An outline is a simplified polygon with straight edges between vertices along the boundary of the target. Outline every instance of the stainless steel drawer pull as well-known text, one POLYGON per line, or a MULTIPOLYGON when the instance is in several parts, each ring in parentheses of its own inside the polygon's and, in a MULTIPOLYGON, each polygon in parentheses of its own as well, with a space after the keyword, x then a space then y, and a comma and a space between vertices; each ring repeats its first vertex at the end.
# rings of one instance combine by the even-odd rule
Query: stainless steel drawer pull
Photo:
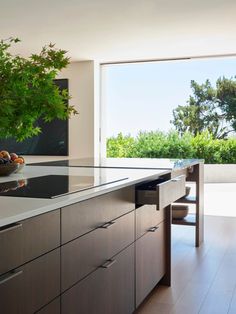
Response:
POLYGON ((17 224, 12 224, 2 228, 0 228, 0 234, 2 234, 6 232, 14 230, 22 227, 22 224, 20 223, 15 223, 17 224))
POLYGON ((106 268, 106 269, 111 267, 112 265, 116 263, 116 260, 109 260, 105 262, 101 267, 102 268, 106 268))
POLYGON ((98 228, 100 228, 107 229, 113 225, 114 223, 115 225, 115 221, 111 221, 109 222, 108 222, 98 228))
POLYGON ((160 227, 156 226, 151 228, 147 231, 152 232, 154 232, 160 227))
POLYGON ((14 278, 22 274, 24 272, 21 270, 17 272, 11 272, 4 275, 0 277, 0 285, 1 285, 14 278))

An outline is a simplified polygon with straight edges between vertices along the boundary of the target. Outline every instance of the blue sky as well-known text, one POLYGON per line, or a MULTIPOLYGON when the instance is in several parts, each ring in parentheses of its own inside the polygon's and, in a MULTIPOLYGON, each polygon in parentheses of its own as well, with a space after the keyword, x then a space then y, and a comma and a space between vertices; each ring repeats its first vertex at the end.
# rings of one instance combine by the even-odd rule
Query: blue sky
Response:
POLYGON ((217 79, 222 75, 228 78, 236 76, 236 58, 213 58, 211 59, 200 59, 180 61, 171 61, 147 63, 140 63, 117 65, 107 65, 103 66, 102 70, 105 75, 103 82, 105 91, 103 95, 107 109, 106 114, 106 131, 107 137, 117 135, 120 131, 124 134, 130 134, 134 136, 141 130, 158 130, 167 131, 172 127, 170 123, 173 109, 180 105, 184 105, 191 94, 190 81, 194 80, 202 84, 207 78, 214 86, 217 79))

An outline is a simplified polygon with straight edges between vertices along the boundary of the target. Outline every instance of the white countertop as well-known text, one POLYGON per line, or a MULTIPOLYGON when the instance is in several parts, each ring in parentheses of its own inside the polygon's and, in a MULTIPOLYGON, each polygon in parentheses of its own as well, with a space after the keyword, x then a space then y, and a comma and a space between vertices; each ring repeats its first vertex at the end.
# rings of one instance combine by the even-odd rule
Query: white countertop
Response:
POLYGON ((26 156, 25 158, 28 164, 31 163, 35 163, 39 165, 50 166, 61 166, 80 167, 117 168, 140 169, 169 169, 173 171, 179 170, 193 166, 204 161, 197 159, 180 159, 158 158, 93 158, 89 157, 83 158, 70 158, 54 157, 47 156, 47 158, 41 158, 34 156, 26 156))
POLYGON ((170 172, 167 170, 119 169, 89 168, 63 167, 30 166, 26 166, 23 170, 23 172, 6 177, 0 177, 0 182, 5 182, 52 174, 60 175, 93 176, 94 174, 98 174, 104 176, 109 180, 119 179, 128 177, 128 179, 99 187, 86 190, 52 199, 45 199, 20 197, 0 196, 0 227, 41 214, 81 201, 107 193, 131 185, 147 180, 157 179, 160 175, 170 172))

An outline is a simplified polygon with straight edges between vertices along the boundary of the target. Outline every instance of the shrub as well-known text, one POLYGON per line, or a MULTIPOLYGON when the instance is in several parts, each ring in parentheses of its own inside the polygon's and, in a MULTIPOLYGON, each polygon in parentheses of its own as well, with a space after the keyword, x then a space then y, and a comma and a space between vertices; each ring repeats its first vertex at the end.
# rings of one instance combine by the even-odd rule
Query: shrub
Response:
POLYGON ((110 157, 120 157, 118 158, 125 157, 134 157, 133 149, 134 147, 135 139, 128 135, 129 136, 123 136, 122 133, 119 133, 117 137, 112 137, 107 140, 107 155, 110 157))
POLYGON ((175 158, 179 159, 192 158, 204 159, 206 163, 229 163, 233 164, 236 163, 236 138, 232 138, 224 140, 214 139, 210 133, 206 132, 194 136, 187 132, 181 136, 175 131, 171 131, 167 133, 157 131, 145 132, 140 132, 136 138, 131 137, 130 135, 126 136, 119 133, 117 137, 112 137, 107 140, 107 157, 118 157, 157 158, 175 158))

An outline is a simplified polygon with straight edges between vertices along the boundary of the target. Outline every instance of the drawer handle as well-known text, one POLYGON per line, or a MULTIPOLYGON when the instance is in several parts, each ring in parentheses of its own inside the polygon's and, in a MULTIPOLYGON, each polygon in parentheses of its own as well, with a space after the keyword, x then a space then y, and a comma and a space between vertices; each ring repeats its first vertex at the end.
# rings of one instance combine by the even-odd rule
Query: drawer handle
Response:
POLYGON ((173 182, 177 182, 181 181, 181 178, 174 178, 170 180, 173 182))
POLYGON ((0 281, 0 285, 1 285, 14 278, 22 274, 24 272, 21 270, 17 272, 12 272, 5 275, 1 276, 0 281))
POLYGON ((113 225, 114 223, 115 225, 115 221, 112 221, 108 222, 98 228, 107 229, 113 225))
POLYGON ((147 231, 152 232, 154 232, 160 227, 156 226, 151 228, 147 231))
POLYGON ((105 268, 105 269, 109 268, 114 264, 116 263, 116 260, 109 260, 105 262, 101 267, 101 268, 105 268))
POLYGON ((22 224, 20 223, 15 223, 17 224, 12 224, 7 226, 3 228, 0 228, 0 234, 2 234, 6 232, 14 230, 22 227, 22 224))

